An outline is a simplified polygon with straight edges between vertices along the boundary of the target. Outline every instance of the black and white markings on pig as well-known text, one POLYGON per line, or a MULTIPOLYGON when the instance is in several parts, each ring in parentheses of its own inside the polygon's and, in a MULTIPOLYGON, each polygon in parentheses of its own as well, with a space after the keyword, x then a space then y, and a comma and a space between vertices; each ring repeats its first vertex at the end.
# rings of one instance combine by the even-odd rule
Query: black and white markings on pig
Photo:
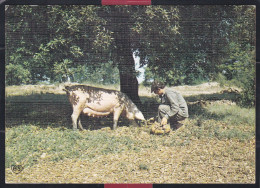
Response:
POLYGON ((78 96, 74 93, 72 91, 72 95, 70 96, 70 100, 73 105, 77 105, 79 101, 79 96, 78 96))
MULTIPOLYGON (((127 119, 132 120, 137 119, 141 120, 145 120, 143 114, 129 98, 127 95, 119 91, 111 90, 83 85, 76 85, 74 86, 66 86, 64 90, 66 92, 73 107, 73 111, 72 116, 71 114, 74 129, 77 129, 77 121, 81 113, 90 116, 97 117, 107 115, 113 113, 114 117, 114 121, 113 128, 116 128, 119 116, 123 113, 127 119)), ((83 129, 80 123, 79 126, 83 129)))
POLYGON ((65 91, 70 95, 70 99, 72 104, 75 105, 79 102, 79 97, 77 93, 75 92, 80 91, 88 95, 84 97, 88 98, 87 99, 87 102, 100 101, 104 100, 101 98, 102 94, 103 93, 113 94, 117 96, 119 101, 121 105, 122 104, 126 102, 129 103, 128 97, 123 93, 115 90, 111 90, 107 89, 99 88, 83 85, 76 85, 72 86, 65 86, 65 91), (70 93, 71 91, 71 95, 70 93))

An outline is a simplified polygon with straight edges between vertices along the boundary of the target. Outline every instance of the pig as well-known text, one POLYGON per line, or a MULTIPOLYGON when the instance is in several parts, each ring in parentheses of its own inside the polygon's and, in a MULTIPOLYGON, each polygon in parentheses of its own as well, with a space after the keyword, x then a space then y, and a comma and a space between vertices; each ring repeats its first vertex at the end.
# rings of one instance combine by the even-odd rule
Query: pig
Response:
POLYGON ((118 120, 121 114, 124 114, 135 126, 136 124, 135 119, 140 121, 147 122, 146 121, 141 111, 137 107, 129 98, 127 95, 119 91, 100 88, 84 85, 75 85, 71 86, 65 86, 65 89, 62 89, 67 92, 68 97, 73 109, 73 112, 71 116, 72 119, 73 129, 77 131, 78 125, 81 130, 84 130, 81 123, 79 116, 82 114, 94 117, 101 117, 106 116, 113 113, 113 129, 117 129, 118 120))

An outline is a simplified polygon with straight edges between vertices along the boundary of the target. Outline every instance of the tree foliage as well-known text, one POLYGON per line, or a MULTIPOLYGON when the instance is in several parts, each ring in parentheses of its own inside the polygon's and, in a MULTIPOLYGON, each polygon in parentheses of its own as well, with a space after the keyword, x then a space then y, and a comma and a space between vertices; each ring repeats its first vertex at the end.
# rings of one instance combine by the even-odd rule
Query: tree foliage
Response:
POLYGON ((136 77, 138 73, 135 69, 134 55, 140 57, 140 67, 146 67, 144 84, 149 85, 152 80, 158 79, 171 85, 196 84, 202 81, 210 81, 216 79, 216 75, 223 74, 227 80, 236 80, 244 90, 244 95, 251 102, 253 98, 254 77, 255 27, 255 6, 153 6, 29 6, 19 5, 17 6, 9 6, 6 10, 6 81, 7 85, 35 83, 40 81, 61 82, 69 80, 78 82, 91 81, 107 84, 120 82, 121 90, 129 95, 134 101, 138 101, 138 83, 136 77))
MULTIPOLYGON (((17 45, 24 49, 19 52, 24 59, 20 59, 19 62, 29 61, 27 69, 32 73, 30 79, 33 82, 49 79, 51 81, 63 81, 68 77, 79 74, 83 65, 94 69, 99 67, 105 63, 111 62, 118 68, 120 80, 121 90, 129 95, 132 100, 138 101, 138 83, 136 78, 135 63, 133 57, 133 51, 141 58, 141 66, 147 63, 147 57, 154 56, 158 57, 150 59, 152 65, 168 58, 161 53, 167 46, 170 39, 174 40, 174 36, 178 33, 178 27, 177 23, 178 17, 177 7, 167 6, 107 6, 105 7, 97 6, 11 6, 6 11, 7 22, 6 26, 7 34, 7 43, 9 54, 17 50, 17 45), (155 36, 160 37, 160 41, 154 40, 155 36), (12 40, 18 43, 14 47, 12 40), (159 47, 159 51, 155 49, 159 47)), ((7 55, 7 64, 11 62, 10 55, 7 55)))

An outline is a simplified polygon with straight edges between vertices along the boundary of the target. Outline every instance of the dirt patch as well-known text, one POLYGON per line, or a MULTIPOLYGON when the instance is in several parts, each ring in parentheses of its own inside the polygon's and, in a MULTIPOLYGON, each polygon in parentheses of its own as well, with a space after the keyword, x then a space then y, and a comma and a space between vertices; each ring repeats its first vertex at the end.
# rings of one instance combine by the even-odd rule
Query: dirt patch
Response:
POLYGON ((215 82, 207 82, 209 83, 199 84, 201 85, 189 86, 188 85, 172 87, 174 89, 177 91, 178 91, 184 96, 200 95, 205 94, 203 95, 210 94, 219 93, 221 94, 225 92, 226 91, 236 91, 238 92, 242 90, 238 88, 222 87, 221 87, 219 83, 215 82))

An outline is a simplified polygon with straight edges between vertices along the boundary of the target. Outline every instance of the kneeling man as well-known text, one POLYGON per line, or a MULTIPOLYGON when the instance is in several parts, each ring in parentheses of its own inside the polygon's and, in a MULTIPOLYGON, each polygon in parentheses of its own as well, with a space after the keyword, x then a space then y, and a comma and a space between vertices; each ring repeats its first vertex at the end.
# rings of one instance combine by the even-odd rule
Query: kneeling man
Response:
POLYGON ((153 92, 158 95, 161 99, 161 104, 159 105, 158 112, 158 121, 163 127, 169 122, 172 128, 176 130, 177 129, 181 127, 183 125, 179 122, 189 117, 188 113, 188 109, 186 101, 184 99, 181 94, 169 88, 165 88, 165 84, 161 82, 154 81, 151 87, 151 92, 153 92))

